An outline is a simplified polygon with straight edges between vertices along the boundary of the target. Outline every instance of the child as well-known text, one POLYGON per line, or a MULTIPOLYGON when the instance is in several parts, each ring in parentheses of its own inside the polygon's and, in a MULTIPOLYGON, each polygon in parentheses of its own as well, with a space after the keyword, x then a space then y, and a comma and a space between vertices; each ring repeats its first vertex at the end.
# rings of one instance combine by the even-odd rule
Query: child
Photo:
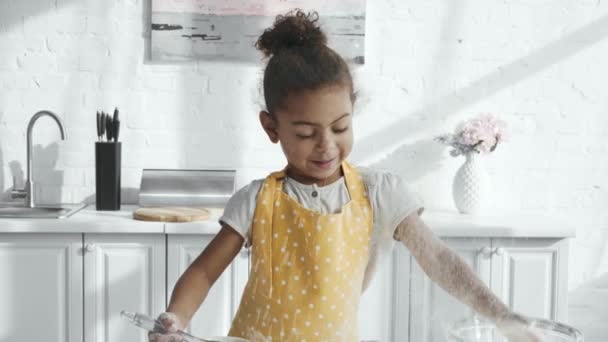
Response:
MULTIPOLYGON (((264 93, 267 110, 260 113, 260 121, 271 142, 280 143, 287 160, 285 169, 253 182, 241 189, 230 199, 220 220, 223 228, 178 280, 166 313, 159 316, 169 331, 184 328, 203 301, 212 285, 229 265, 245 243, 252 248, 252 270, 229 334, 253 341, 358 341, 358 310, 359 298, 372 276, 378 257, 378 251, 383 241, 398 240, 406 246, 431 279, 480 313, 495 321, 504 329, 513 327, 511 341, 537 341, 527 330, 525 318, 511 312, 475 275, 462 259, 437 239, 419 217, 423 209, 417 198, 397 175, 353 166, 346 161, 353 144, 352 116, 355 97, 352 78, 345 60, 326 45, 326 36, 317 25, 318 14, 298 11, 277 17, 274 26, 263 33, 255 46, 269 58, 264 75, 264 93)), ((178 335, 151 333, 150 341, 180 340, 178 335)))

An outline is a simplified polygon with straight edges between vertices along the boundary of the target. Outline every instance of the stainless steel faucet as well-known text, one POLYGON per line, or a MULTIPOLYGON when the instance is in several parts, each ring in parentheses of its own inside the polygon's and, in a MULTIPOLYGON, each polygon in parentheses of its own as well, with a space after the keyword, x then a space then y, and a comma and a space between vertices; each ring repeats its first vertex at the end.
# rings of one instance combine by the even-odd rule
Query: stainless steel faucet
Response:
POLYGON ((13 190, 11 193, 12 198, 25 198, 25 206, 32 208, 35 206, 34 201, 34 185, 32 165, 33 164, 32 143, 32 133, 35 122, 42 116, 49 116, 55 120, 59 127, 62 140, 65 140, 65 132, 61 119, 55 114, 46 110, 42 110, 33 115, 29 122, 27 129, 27 177, 25 187, 22 189, 16 189, 14 183, 13 190))

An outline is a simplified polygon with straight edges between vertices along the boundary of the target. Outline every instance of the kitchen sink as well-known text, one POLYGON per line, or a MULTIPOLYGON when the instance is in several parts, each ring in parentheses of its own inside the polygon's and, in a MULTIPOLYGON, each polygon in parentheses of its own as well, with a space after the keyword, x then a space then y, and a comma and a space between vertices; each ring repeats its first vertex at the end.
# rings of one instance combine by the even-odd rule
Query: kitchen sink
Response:
POLYGON ((72 215, 86 206, 85 202, 80 204, 69 204, 47 205, 42 205, 31 208, 22 205, 8 204, 0 204, 0 218, 66 218, 72 215))

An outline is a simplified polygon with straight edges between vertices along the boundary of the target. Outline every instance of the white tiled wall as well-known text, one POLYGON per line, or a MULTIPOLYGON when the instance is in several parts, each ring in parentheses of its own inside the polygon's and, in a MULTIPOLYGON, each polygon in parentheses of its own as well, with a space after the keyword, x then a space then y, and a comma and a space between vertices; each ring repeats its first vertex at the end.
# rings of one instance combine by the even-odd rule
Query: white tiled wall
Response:
MULTIPOLYGON (((576 224, 578 237, 572 242, 570 272, 570 322, 586 332, 587 341, 608 341, 608 225, 608 98, 605 93, 608 64, 608 2, 600 0, 478 0, 430 1, 368 0, 366 65, 354 70, 360 93, 355 124, 356 145, 352 160, 364 164, 391 168, 400 173, 418 189, 430 207, 451 207, 451 179, 461 160, 447 157, 447 151, 432 141, 433 136, 451 130, 457 122, 480 112, 496 112, 509 122, 512 138, 486 159, 495 187, 495 209, 542 212, 576 224)), ((25 132, 28 119, 39 109, 51 109, 63 118, 69 139, 62 142, 52 120, 40 119, 34 133, 35 175, 39 200, 47 202, 92 200, 94 188, 95 111, 102 109, 109 112, 117 105, 122 112, 123 170, 124 199, 135 201, 142 168, 238 168, 240 185, 283 165, 280 149, 267 141, 256 120, 262 101, 260 94, 261 66, 200 61, 169 64, 150 62, 147 57, 150 3, 143 0, 8 0, 0 2, 0 189, 5 200, 16 174, 20 182, 25 170, 25 132)))

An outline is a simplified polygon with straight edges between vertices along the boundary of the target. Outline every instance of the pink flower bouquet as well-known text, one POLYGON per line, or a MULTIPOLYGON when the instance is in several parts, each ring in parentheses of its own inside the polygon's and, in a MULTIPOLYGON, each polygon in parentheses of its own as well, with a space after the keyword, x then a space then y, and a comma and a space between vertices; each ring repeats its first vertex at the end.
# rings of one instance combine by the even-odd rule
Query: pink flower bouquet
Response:
POLYGON ((451 156, 465 155, 472 152, 487 154, 495 150, 499 142, 506 139, 506 123, 492 114, 482 114, 458 125, 454 133, 450 134, 445 134, 437 137, 436 140, 453 148, 450 152, 451 156))

